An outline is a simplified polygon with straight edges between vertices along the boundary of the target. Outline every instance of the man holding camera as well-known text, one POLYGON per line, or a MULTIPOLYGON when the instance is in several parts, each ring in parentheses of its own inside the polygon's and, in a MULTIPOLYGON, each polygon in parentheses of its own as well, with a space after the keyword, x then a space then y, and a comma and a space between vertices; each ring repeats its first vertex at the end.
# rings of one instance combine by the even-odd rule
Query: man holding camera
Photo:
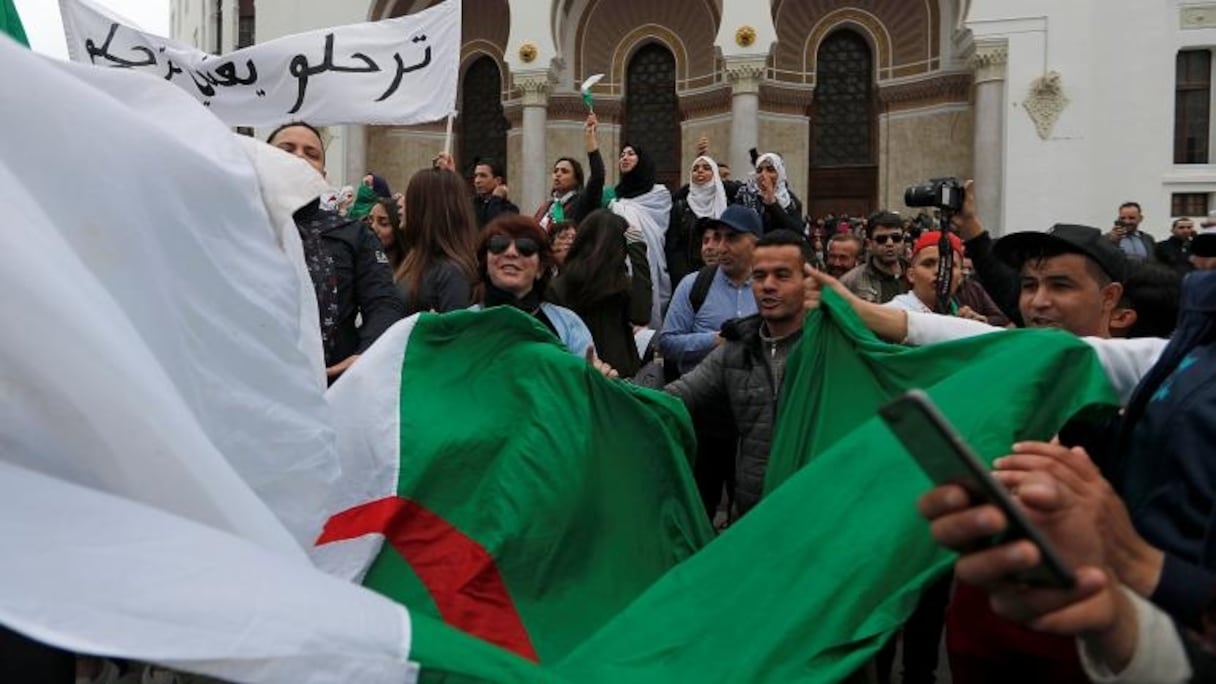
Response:
POLYGON ((904 273, 904 265, 900 258, 904 252, 904 239, 903 220, 897 213, 881 211, 869 217, 866 227, 866 244, 868 255, 867 261, 840 277, 841 283, 863 300, 883 305, 909 289, 904 273))
POLYGON ((1121 204, 1118 211, 1118 218, 1111 230, 1107 235, 1129 259, 1140 262, 1152 260, 1155 250, 1155 242, 1152 237, 1138 230, 1143 218, 1140 205, 1132 201, 1121 204))

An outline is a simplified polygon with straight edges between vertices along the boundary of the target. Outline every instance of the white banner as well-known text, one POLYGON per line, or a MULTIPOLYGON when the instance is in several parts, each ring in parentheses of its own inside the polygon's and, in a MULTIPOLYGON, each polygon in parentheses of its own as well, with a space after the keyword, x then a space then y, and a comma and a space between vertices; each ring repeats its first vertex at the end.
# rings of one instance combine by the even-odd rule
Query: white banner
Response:
POLYGON ((461 39, 461 0, 449 0, 422 12, 394 19, 330 28, 280 38, 217 57, 171 39, 148 34, 121 22, 87 0, 59 0, 71 60, 106 67, 130 68, 150 72, 187 90, 228 125, 270 127, 298 119, 316 125, 355 123, 407 125, 439 120, 455 109, 461 39))

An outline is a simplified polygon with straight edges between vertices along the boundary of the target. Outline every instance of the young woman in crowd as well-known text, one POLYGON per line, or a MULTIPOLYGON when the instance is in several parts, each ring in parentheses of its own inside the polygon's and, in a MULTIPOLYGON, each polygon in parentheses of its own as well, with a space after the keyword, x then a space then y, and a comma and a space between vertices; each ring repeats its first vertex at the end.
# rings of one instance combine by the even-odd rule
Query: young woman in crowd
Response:
POLYGON ((563 221, 551 224, 548 231, 550 244, 553 251, 553 255, 555 272, 560 272, 564 265, 575 237, 576 227, 573 221, 563 221))
POLYGON ((652 291, 645 243, 640 230, 630 227, 624 219, 608 211, 599 210, 588 216, 579 226, 564 266, 549 287, 550 300, 572 310, 587 324, 600 357, 625 377, 632 377, 640 369, 640 359, 634 337, 634 326, 647 326, 651 312, 652 291))
POLYGON ((758 212, 763 220, 765 233, 778 229, 787 229, 803 235, 802 204, 788 187, 787 173, 782 158, 774 153, 765 153, 757 157, 754 172, 739 190, 735 201, 758 212))
POLYGON ((554 164, 551 191, 551 197, 542 204, 535 213, 535 218, 543 230, 550 231, 554 224, 568 221, 575 224, 600 206, 604 187, 605 169, 601 153, 598 148, 596 115, 592 113, 588 115, 584 125, 584 140, 591 174, 585 188, 583 167, 578 161, 570 157, 561 157, 554 164))
POLYGON ((477 227, 466 184, 455 172, 439 168, 428 168, 415 173, 408 184, 405 196, 404 237, 405 256, 395 271, 395 280, 407 303, 407 315, 420 311, 445 312, 468 307, 472 300, 472 287, 477 279, 476 243, 477 227))
POLYGON ((371 208, 366 220, 382 244, 385 253, 389 260, 390 266, 395 273, 405 256, 404 235, 401 229, 401 225, 397 202, 391 198, 379 198, 371 208))
POLYGON ((718 165, 712 158, 702 155, 695 158, 690 171, 689 182, 680 188, 673 196, 673 206, 666 237, 665 247, 670 281, 677 284, 688 274, 698 270, 704 265, 700 257, 700 231, 697 223, 703 219, 717 219, 728 204, 728 199, 735 196, 740 184, 736 182, 726 182, 721 179, 718 165))
POLYGON ((653 295, 651 308, 650 327, 657 329, 661 327, 664 310, 671 295, 671 282, 667 269, 665 250, 665 238, 671 215, 672 199, 667 188, 657 183, 655 164, 648 154, 639 147, 627 143, 621 146, 618 165, 620 173, 620 180, 613 190, 614 197, 608 206, 614 213, 624 218, 629 225, 640 230, 645 240, 650 269, 653 295))

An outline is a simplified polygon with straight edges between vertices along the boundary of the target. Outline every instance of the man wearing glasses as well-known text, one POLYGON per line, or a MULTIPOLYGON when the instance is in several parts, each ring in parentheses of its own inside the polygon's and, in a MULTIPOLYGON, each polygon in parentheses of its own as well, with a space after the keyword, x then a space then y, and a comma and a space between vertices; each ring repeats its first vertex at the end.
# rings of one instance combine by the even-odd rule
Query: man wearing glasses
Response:
POLYGON ((866 228, 866 244, 868 255, 866 262, 854 268, 840 278, 840 282, 859 297, 873 303, 884 304, 909 289, 908 281, 903 277, 904 267, 900 257, 904 254, 904 243, 903 220, 897 213, 882 211, 870 216, 866 228))

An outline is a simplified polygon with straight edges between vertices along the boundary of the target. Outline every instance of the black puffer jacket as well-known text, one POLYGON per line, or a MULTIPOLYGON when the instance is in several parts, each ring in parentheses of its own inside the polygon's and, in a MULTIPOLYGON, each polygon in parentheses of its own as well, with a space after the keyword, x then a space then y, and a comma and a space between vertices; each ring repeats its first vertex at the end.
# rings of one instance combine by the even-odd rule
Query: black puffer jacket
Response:
POLYGON ((762 320, 759 314, 729 321, 723 325, 722 334, 726 340, 690 372, 665 387, 665 391, 680 397, 691 412, 700 406, 727 400, 739 430, 739 443, 736 460, 736 487, 735 498, 739 513, 744 513, 758 502, 762 493, 772 440, 780 390, 763 355, 777 353, 788 355, 790 349, 800 338, 801 330, 774 344, 761 337, 762 320))

